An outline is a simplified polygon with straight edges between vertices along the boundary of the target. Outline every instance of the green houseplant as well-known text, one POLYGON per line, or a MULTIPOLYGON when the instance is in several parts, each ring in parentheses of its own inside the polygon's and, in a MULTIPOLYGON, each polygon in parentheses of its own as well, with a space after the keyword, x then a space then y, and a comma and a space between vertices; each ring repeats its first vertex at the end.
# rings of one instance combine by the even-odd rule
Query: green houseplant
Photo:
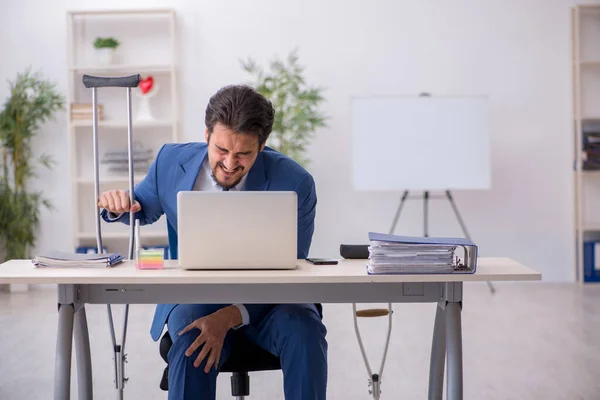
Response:
MULTIPOLYGON (((53 83, 43 78, 40 73, 33 73, 28 69, 23 73, 19 73, 15 81, 10 82, 10 93, 0 114, 0 150, 1 158, 0 191, 0 240, 4 243, 5 259, 21 259, 30 258, 30 251, 36 242, 36 235, 39 225, 40 210, 42 206, 52 208, 51 204, 41 192, 28 187, 28 180, 35 175, 35 162, 32 149, 32 143, 42 124, 52 117, 53 113, 64 107, 64 98, 56 89, 53 83)), ((36 161, 41 165, 51 169, 53 161, 50 156, 43 154, 36 161)))
POLYGON ((320 112, 319 107, 324 100, 323 93, 323 88, 308 86, 303 75, 305 69, 298 64, 297 50, 293 50, 284 61, 276 58, 270 62, 270 70, 266 71, 250 58, 246 61, 241 62, 243 69, 253 77, 255 89, 266 97, 272 102, 275 109, 275 118, 273 126, 273 130, 268 142, 269 146, 285 154, 305 166, 309 163, 306 153, 307 147, 319 127, 325 127, 327 117, 320 112))
POLYGON ((97 61, 104 65, 112 64, 114 56, 116 50, 120 44, 118 40, 112 37, 97 37, 93 43, 96 53, 97 61))
POLYGON ((118 40, 112 37, 97 37, 94 42, 94 47, 97 49, 107 48, 112 49, 116 49, 119 45, 120 44, 118 40))

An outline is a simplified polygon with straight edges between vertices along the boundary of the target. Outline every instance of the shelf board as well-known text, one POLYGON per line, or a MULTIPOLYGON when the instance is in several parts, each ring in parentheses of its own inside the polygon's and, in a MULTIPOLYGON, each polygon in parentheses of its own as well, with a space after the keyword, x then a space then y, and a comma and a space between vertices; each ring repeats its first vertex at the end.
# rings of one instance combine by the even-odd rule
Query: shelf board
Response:
POLYGON ((600 223, 596 224, 587 224, 583 225, 582 230, 585 231, 599 231, 600 233, 600 223))
POLYGON ((142 74, 145 73, 168 73, 172 71, 174 65, 168 64, 115 64, 103 66, 102 65, 76 66, 69 68, 70 72, 86 73, 101 73, 103 72, 108 73, 129 73, 133 74, 138 73, 142 74))
MULTIPOLYGON (((125 184, 129 183, 129 177, 125 176, 121 177, 113 177, 105 179, 100 178, 100 184, 116 184, 125 183, 125 184)), ((94 179, 90 177, 91 178, 78 177, 80 178, 76 178, 76 182, 82 184, 94 184, 94 179)), ((145 175, 141 176, 137 175, 134 175, 134 183, 138 183, 144 179, 145 175)))
POLYGON ((162 14, 169 15, 174 13, 174 10, 165 8, 158 8, 154 9, 125 9, 121 10, 115 9, 81 10, 75 10, 69 11, 69 14, 74 16, 111 15, 143 15, 162 14))
POLYGON ((593 66, 600 67, 600 60, 582 60, 578 63, 582 66, 593 66))
MULTIPOLYGON (((103 231, 101 235, 103 239, 129 239, 130 235, 129 231, 123 232, 105 232, 103 231)), ((167 234, 164 232, 152 231, 148 230, 148 231, 140 233, 141 239, 167 239, 167 234)), ((96 232, 79 232, 76 236, 80 239, 96 239, 96 232)))
MULTIPOLYGON (((164 127, 171 127, 175 124, 170 120, 142 121, 138 121, 132 120, 132 129, 141 128, 164 127)), ((98 127, 105 128, 114 128, 116 129, 125 128, 129 127, 126 121, 116 120, 99 120, 98 123, 98 127)), ((91 128, 93 125, 93 120, 72 120, 70 122, 72 127, 87 127, 91 128)))
POLYGON ((600 170, 582 170, 581 172, 583 175, 590 176, 600 176, 600 170))
POLYGON ((586 13, 593 12, 600 12, 600 5, 598 4, 580 4, 575 7, 578 7, 582 12, 586 13))

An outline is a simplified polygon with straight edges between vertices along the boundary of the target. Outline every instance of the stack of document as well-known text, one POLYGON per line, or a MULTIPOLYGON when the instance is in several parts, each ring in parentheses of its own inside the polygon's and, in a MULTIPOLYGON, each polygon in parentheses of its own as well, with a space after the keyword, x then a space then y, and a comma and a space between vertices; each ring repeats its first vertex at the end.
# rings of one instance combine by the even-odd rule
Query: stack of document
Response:
POLYGON ((475 272, 476 246, 465 239, 457 238, 441 238, 419 237, 389 235, 370 232, 369 237, 370 242, 369 251, 369 258, 367 264, 367 270, 369 274, 400 274, 404 273, 443 274, 459 272, 475 272), (456 255, 459 248, 463 254, 464 262, 456 255))
POLYGON ((123 256, 119 253, 86 254, 78 253, 69 253, 56 251, 52 251, 39 255, 32 260, 33 264, 37 267, 92 267, 111 267, 123 260, 123 256))
MULTIPOLYGON (((118 150, 107 151, 103 156, 101 163, 108 165, 108 172, 112 174, 126 174, 129 170, 129 154, 127 149, 116 149, 118 150)), ((132 152, 133 160, 133 165, 135 173, 146 173, 151 163, 154 156, 154 153, 152 149, 147 149, 137 143, 134 143, 134 147, 132 152)))

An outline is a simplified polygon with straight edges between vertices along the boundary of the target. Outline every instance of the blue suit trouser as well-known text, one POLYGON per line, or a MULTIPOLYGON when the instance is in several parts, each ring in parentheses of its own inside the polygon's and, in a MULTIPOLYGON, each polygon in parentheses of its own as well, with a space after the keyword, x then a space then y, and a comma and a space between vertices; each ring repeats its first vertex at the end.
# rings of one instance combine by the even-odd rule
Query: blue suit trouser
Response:
MULTIPOLYGON (((316 307, 312 304, 282 304, 276 306, 259 321, 250 321, 250 325, 240 328, 237 332, 256 345, 280 358, 284 381, 285 400, 326 400, 327 372, 327 354, 326 329, 322 322, 316 307)), ((226 305, 211 304, 205 305, 182 304, 176 306, 170 313, 167 324, 173 343, 168 355, 169 365, 168 379, 169 383, 168 400, 214 400, 216 396, 216 383, 218 371, 212 368, 208 374, 204 372, 206 358, 197 369, 193 364, 202 347, 189 357, 185 357, 185 352, 201 332, 195 329, 179 336, 179 332, 193 321, 216 311, 226 305)), ((221 355, 219 369, 230 355, 232 335, 230 330, 225 339, 221 355)))

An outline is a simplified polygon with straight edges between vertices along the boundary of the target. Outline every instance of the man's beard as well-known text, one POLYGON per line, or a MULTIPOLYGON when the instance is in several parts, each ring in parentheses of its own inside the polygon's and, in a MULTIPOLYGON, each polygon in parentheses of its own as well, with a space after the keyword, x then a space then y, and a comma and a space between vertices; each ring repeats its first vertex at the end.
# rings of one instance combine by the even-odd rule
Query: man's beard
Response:
MULTIPOLYGON (((220 162, 211 172, 212 178, 217 184, 217 186, 224 190, 229 190, 239 184, 244 176, 244 174, 242 174, 240 178, 236 181, 231 184, 227 185, 224 184, 219 181, 216 176, 216 169, 218 168, 222 168, 220 162)), ((243 167, 238 167, 242 171, 243 173, 243 167)))

